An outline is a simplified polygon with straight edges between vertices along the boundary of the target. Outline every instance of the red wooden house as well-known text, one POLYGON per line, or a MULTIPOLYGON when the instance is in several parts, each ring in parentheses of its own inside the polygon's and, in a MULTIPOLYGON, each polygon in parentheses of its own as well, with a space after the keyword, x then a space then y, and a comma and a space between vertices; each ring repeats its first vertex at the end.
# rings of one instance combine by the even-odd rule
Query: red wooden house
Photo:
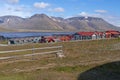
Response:
POLYGON ((71 35, 67 34, 57 34, 52 36, 54 36, 55 37, 55 41, 59 42, 62 41, 70 41, 72 39, 72 35, 70 34, 71 35))
POLYGON ((106 38, 115 38, 120 37, 120 32, 115 30, 109 30, 107 31, 106 32, 106 38))
POLYGON ((51 36, 47 36, 45 37, 47 42, 50 43, 51 42, 55 42, 55 37, 51 36))
POLYGON ((71 36, 61 36, 59 39, 62 41, 70 41, 71 40, 71 36))
POLYGON ((86 40, 93 39, 91 40, 103 38, 104 34, 103 36, 104 33, 103 32, 99 32, 95 31, 96 32, 78 32, 73 35, 74 37, 73 36, 74 40, 86 40))

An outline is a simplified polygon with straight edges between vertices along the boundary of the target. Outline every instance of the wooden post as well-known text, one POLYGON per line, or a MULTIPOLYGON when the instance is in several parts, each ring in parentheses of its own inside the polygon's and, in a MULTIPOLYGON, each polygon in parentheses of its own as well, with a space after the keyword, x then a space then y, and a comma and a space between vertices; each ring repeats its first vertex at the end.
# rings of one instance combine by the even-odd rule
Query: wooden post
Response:
POLYGON ((62 50, 59 50, 56 54, 57 57, 62 58, 66 56, 64 55, 62 50))
MULTIPOLYGON (((34 47, 32 43, 32 54, 34 54, 34 47)), ((32 55, 32 60, 34 60, 34 55, 32 55)))

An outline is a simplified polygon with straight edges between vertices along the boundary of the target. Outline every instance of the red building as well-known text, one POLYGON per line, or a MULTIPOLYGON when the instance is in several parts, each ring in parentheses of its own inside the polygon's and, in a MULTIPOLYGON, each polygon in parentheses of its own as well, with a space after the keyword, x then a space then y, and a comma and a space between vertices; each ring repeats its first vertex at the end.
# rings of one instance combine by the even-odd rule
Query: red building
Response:
POLYGON ((67 34, 57 34, 52 36, 55 37, 55 41, 59 42, 64 41, 70 41, 72 39, 72 35, 70 34, 71 35, 67 34))
POLYGON ((58 38, 62 41, 70 41, 71 40, 71 36, 62 36, 58 38))
POLYGON ((110 30, 106 31, 106 38, 115 38, 120 37, 120 32, 118 31, 113 30, 110 30))
POLYGON ((51 42, 55 42, 55 37, 51 36, 47 36, 45 37, 47 42, 50 43, 51 42))
POLYGON ((78 32, 74 34, 74 40, 86 40, 93 39, 91 40, 103 38, 104 37, 104 33, 103 32, 99 32, 95 31, 96 32, 78 32))

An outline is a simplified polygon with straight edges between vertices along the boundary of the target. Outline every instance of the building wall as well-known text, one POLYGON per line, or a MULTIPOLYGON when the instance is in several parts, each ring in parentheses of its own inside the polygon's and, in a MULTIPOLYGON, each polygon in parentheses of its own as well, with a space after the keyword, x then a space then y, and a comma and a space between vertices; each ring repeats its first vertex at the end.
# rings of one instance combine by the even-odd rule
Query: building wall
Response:
POLYGON ((4 36, 1 36, 0 34, 0 41, 3 40, 5 40, 4 36))
POLYGON ((32 43, 38 43, 40 41, 41 37, 30 37, 26 38, 20 38, 12 39, 8 40, 8 44, 19 44, 32 43))

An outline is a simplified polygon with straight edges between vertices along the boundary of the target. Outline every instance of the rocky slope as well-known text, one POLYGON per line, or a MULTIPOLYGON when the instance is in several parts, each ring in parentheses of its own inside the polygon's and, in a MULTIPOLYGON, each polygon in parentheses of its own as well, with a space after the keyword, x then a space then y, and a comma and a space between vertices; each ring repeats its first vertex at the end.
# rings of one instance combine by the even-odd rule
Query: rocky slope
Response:
POLYGON ((23 18, 16 16, 4 16, 0 17, 0 26, 5 26, 3 27, 7 29, 10 30, 8 29, 21 30, 29 30, 27 31, 32 30, 30 31, 39 30, 37 31, 41 30, 45 30, 60 31, 93 31, 114 29, 118 30, 118 27, 115 26, 111 24, 100 18, 90 17, 73 17, 65 19, 60 17, 50 17, 44 14, 36 14, 28 18, 23 18))

